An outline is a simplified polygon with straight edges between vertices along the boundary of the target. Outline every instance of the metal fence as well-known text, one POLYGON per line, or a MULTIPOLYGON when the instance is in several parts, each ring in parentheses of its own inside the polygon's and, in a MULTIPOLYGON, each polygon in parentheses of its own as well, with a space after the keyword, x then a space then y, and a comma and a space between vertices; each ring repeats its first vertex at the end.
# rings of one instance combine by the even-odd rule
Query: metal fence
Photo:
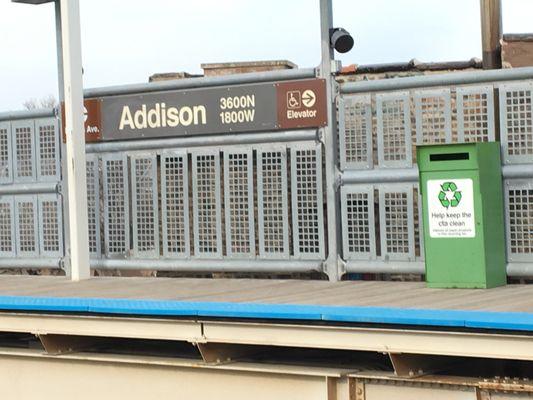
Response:
MULTIPOLYGON (((323 187, 323 151, 317 130, 299 130, 256 133, 228 133, 198 137, 191 136, 157 139, 92 143, 87 145, 87 168, 90 254, 92 268, 149 269, 183 271, 301 272, 315 270, 320 272, 326 254, 323 187)), ((86 91, 86 96, 101 97, 149 92, 222 86, 282 80, 296 80, 316 77, 314 69, 302 69, 147 84, 86 91)))
MULTIPOLYGON (((327 181, 338 183, 339 200, 335 204, 341 217, 339 252, 341 272, 386 273, 424 273, 424 268, 415 144, 502 140, 508 275, 533 277, 533 82, 533 69, 519 69, 358 82, 341 84, 336 101, 338 112, 338 171, 335 179, 326 176, 323 136, 319 129, 253 133, 229 133, 209 136, 92 143, 87 143, 87 166, 90 266, 101 269, 142 269, 188 271, 302 272, 312 270, 325 272, 324 262, 328 254, 327 221, 327 181)), ((61 267, 66 248, 64 191, 67 183, 62 180, 61 143, 58 119, 53 110, 0 114, 0 267, 61 267)), ((232 78, 227 82, 220 78, 88 91, 93 97, 179 88, 242 83, 253 77, 232 78)), ((283 75, 284 79, 300 79, 314 76, 314 71, 304 71, 283 75)))
MULTIPOLYGON (((246 260, 245 270, 319 269, 324 255, 324 238, 321 145, 315 141, 306 140, 283 143, 269 143, 269 133, 261 135, 266 143, 193 147, 175 145, 171 148, 130 151, 102 152, 94 144, 87 161, 90 246, 91 255, 96 260, 93 265, 103 268, 151 268, 177 270, 194 270, 201 264, 213 269, 238 270, 242 268, 231 260, 246 260)), ((304 132, 302 139, 317 135, 312 132, 304 132)), ((302 135, 294 134, 295 141, 302 135)))
POLYGON ((37 267, 60 268, 60 259, 64 256, 62 196, 58 193, 61 177, 59 125, 53 109, 6 114, 0 114, 0 267, 37 267))
POLYGON ((509 275, 533 275, 533 80, 514 80, 508 83, 505 78, 516 79, 517 71, 503 71, 489 73, 446 75, 442 79, 437 76, 396 79, 388 82, 374 81, 344 84, 341 88, 342 95, 338 99, 340 159, 341 176, 343 257, 347 262, 347 272, 420 273, 424 272, 420 203, 418 196, 418 176, 414 149, 416 145, 500 140, 502 149, 508 270, 509 275))

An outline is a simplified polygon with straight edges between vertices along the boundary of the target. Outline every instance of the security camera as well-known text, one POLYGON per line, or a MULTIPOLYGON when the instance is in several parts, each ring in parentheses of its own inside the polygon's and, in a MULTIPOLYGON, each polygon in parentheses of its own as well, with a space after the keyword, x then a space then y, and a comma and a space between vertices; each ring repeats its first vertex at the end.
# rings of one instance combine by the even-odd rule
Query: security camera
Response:
POLYGON ((330 46, 340 53, 346 53, 351 50, 354 44, 354 40, 350 33, 343 28, 334 28, 330 30, 330 46))

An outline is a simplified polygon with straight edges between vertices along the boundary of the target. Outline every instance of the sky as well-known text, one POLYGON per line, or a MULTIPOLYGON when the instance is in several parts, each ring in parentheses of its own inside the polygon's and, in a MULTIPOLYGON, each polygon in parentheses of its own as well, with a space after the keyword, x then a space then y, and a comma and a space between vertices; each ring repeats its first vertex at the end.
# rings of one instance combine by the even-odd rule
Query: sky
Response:
MULTIPOLYGON (((144 82, 154 73, 182 71, 201 73, 200 63, 258 60, 287 59, 302 67, 313 67, 319 64, 320 48, 318 0, 143 0, 80 0, 84 88, 144 82)), ((479 0, 334 0, 334 25, 346 28, 355 37, 355 46, 349 53, 337 56, 344 65, 409 61, 412 57, 422 61, 466 60, 481 55, 479 0)), ((57 67, 54 12, 53 3, 36 6, 12 3, 8 0, 0 0, 0 111, 21 109, 24 101, 57 93, 57 67)), ((503 0, 503 29, 505 33, 533 32, 533 0, 503 0)))

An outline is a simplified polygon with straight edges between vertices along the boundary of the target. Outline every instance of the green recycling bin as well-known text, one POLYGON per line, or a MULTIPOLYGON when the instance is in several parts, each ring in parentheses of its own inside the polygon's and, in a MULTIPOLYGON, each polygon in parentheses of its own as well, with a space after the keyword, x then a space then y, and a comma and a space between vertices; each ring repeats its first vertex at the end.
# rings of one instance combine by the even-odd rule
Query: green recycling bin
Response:
POLYGON ((490 288, 506 284, 505 253, 505 244, 500 149, 499 142, 482 143, 417 146, 417 161, 419 169, 423 216, 423 233, 427 286, 437 288, 490 288))

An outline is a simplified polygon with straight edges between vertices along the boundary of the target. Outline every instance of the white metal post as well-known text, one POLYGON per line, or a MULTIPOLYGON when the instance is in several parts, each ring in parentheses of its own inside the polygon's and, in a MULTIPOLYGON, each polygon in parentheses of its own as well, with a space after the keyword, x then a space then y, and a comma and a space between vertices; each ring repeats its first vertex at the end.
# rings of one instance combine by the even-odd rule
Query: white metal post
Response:
POLYGON ((66 152, 64 161, 67 165, 67 169, 69 236, 70 249, 66 249, 67 260, 69 264, 70 276, 73 281, 89 278, 90 274, 88 239, 88 222, 86 176, 85 139, 83 93, 79 0, 58 0, 60 4, 61 26, 63 89, 65 109, 66 152))
POLYGON ((330 30, 333 26, 332 5, 332 0, 320 0, 321 42, 321 55, 320 76, 326 80, 327 92, 327 102, 328 124, 323 130, 323 135, 325 158, 325 181, 327 208, 328 255, 326 261, 326 271, 330 280, 335 281, 340 279, 341 272, 339 268, 338 256, 340 247, 339 243, 340 233, 340 222, 338 206, 339 202, 336 185, 337 170, 336 161, 336 144, 337 140, 336 129, 336 112, 334 106, 335 97, 334 94, 334 88, 336 83, 332 75, 332 63, 334 59, 333 49, 330 45, 330 30))

